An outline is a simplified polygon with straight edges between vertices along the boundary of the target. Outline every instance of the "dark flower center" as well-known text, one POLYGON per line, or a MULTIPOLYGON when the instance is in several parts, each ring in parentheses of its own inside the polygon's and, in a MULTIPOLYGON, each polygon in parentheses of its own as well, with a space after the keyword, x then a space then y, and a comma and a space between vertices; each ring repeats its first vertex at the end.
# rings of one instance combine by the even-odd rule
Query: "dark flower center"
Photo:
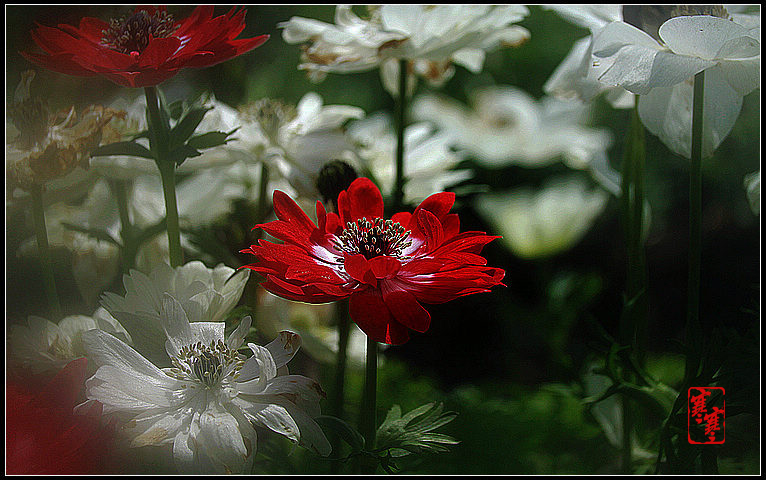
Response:
POLYGON ((368 259, 383 255, 401 258, 405 258, 402 254, 404 250, 411 245, 412 241, 408 239, 410 232, 397 222, 376 218, 372 220, 362 218, 352 222, 348 222, 344 230, 335 242, 335 248, 349 255, 361 254, 368 259))
POLYGON ((129 16, 110 20, 108 29, 102 31, 102 44, 118 52, 128 54, 135 52, 140 53, 147 47, 151 38, 166 38, 172 35, 176 29, 173 16, 166 11, 158 10, 152 15, 142 9, 129 16))

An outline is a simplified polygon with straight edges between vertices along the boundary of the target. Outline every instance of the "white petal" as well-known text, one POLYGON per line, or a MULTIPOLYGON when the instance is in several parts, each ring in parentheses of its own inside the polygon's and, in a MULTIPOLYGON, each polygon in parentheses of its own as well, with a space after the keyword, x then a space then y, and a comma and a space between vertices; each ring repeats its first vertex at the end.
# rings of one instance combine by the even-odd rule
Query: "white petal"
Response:
POLYGON ((180 303, 170 295, 165 292, 162 302, 162 313, 159 319, 167 338, 166 345, 167 352, 169 356, 178 356, 180 351, 183 347, 194 343, 191 328, 186 313, 180 303))
POLYGON ((760 86, 760 55, 756 58, 741 60, 727 60, 721 61, 717 69, 720 69, 720 73, 724 76, 731 87, 743 96, 748 94, 760 86))
POLYGON ((266 349, 271 353, 274 362, 278 368, 284 366, 292 359, 299 349, 301 345, 301 337, 296 333, 288 331, 281 331, 273 341, 266 345, 266 349))
POLYGON ((140 374, 153 378, 163 380, 167 386, 173 383, 161 370, 143 357, 132 348, 120 340, 109 334, 100 330, 91 330, 84 333, 82 339, 89 359, 97 365, 111 365, 119 369, 133 370, 140 374))
POLYGON ((253 405, 247 412, 249 416, 254 422, 275 432, 283 435, 295 442, 298 442, 300 438, 300 431, 298 425, 284 406, 272 404, 268 405, 253 405))
POLYGON ((245 337, 249 331, 252 321, 251 316, 245 316, 240 322, 236 329, 230 335, 226 340, 226 345, 232 350, 237 350, 241 346, 243 342, 245 337))
POLYGON ((261 392, 266 385, 267 381, 273 378, 277 375, 277 367, 270 352, 264 347, 256 345, 252 343, 248 343, 248 347, 252 350, 253 354, 245 363, 241 369, 237 380, 239 389, 248 393, 256 393, 261 392))
MULTIPOLYGON (((687 82, 683 82, 672 87, 655 89, 639 99, 639 115, 643 123, 648 130, 659 137, 673 152, 689 158, 691 153, 691 125, 692 119, 693 85, 687 82)), ((731 88, 718 68, 706 70, 705 79, 705 101, 703 109, 703 157, 709 157, 730 132, 739 115, 742 104, 742 97, 731 88)))
MULTIPOLYGON (((229 413, 219 409, 215 408, 204 411, 199 418, 199 433, 195 436, 194 441, 198 456, 205 456, 209 458, 210 466, 216 470, 210 473, 243 473, 243 469, 249 453, 244 443, 237 420, 229 413)), ((208 462, 201 461, 202 466, 208 462)))
POLYGON ((749 36, 748 29, 730 20, 711 16, 681 16, 669 19, 659 27, 659 35, 668 47, 677 54, 694 56, 709 60, 721 58, 742 58, 751 57, 760 53, 760 47, 758 42, 749 36))
POLYGON ((150 445, 159 445, 173 442, 180 429, 187 429, 192 417, 190 413, 179 410, 173 412, 151 410, 152 411, 143 412, 132 419, 123 429, 126 433, 132 437, 130 447, 138 447, 150 445))

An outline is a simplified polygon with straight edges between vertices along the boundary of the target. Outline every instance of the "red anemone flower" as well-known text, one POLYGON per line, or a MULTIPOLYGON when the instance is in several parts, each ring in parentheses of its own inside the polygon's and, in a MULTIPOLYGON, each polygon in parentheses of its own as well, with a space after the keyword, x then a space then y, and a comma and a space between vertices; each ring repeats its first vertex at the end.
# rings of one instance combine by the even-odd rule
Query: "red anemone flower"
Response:
POLYGON ((130 16, 108 22, 92 17, 83 17, 78 27, 64 24, 53 27, 39 25, 32 32, 33 39, 45 53, 41 54, 22 52, 23 56, 32 62, 54 71, 77 76, 94 76, 101 75, 122 86, 135 87, 154 86, 173 76, 183 67, 206 67, 228 60, 262 45, 270 36, 264 35, 247 39, 235 39, 245 27, 245 10, 236 11, 233 7, 227 14, 213 18, 213 6, 199 6, 184 21, 177 21, 162 7, 136 7, 130 16))
POLYGON ((325 303, 349 297, 351 317, 371 339, 388 344, 403 344, 409 339, 408 329, 423 333, 429 328, 431 317, 420 303, 438 304, 466 295, 489 291, 494 285, 500 285, 505 273, 502 269, 486 267, 486 259, 479 254, 484 245, 499 237, 476 231, 460 232, 458 215, 448 213, 455 201, 454 192, 435 193, 423 201, 412 214, 405 212, 395 214, 390 220, 384 219, 384 203, 379 189, 367 178, 358 178, 337 198, 338 214, 326 211, 319 201, 316 206, 318 227, 287 194, 274 191, 273 204, 278 220, 255 226, 285 242, 278 244, 263 240, 241 252, 254 254, 260 262, 244 266, 265 276, 264 288, 280 297, 310 303, 325 303))
POLYGON ((74 414, 75 406, 83 395, 85 379, 87 375, 87 359, 81 358, 69 363, 61 370, 42 388, 32 388, 26 380, 18 381, 6 380, 6 474, 43 474, 60 475, 110 473, 115 467, 112 456, 115 430, 114 425, 105 423, 102 418, 102 405, 95 401, 84 404, 81 410, 74 414))

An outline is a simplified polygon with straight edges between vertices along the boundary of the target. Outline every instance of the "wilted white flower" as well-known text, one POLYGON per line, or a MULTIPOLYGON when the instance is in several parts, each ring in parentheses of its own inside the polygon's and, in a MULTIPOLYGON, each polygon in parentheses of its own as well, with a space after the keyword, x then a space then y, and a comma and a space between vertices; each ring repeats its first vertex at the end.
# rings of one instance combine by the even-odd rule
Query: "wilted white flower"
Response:
POLYGON ((524 187, 515 189, 505 193, 493 193, 483 194, 477 197, 475 206, 480 215, 493 225, 498 233, 502 236, 502 240, 517 256, 528 259, 548 257, 562 252, 574 246, 587 232, 604 209, 609 198, 607 193, 597 188, 593 189, 589 188, 586 182, 576 176, 550 179, 540 190, 524 187))
POLYGON ((9 325, 8 342, 9 363, 15 368, 23 369, 34 374, 45 373, 54 373, 75 359, 86 356, 86 352, 82 343, 83 332, 96 328, 109 332, 130 343, 130 337, 121 325, 104 308, 98 308, 92 316, 80 315, 66 316, 56 324, 44 318, 32 315, 28 317, 26 325, 9 325))
POLYGON ((30 197, 27 193, 39 188, 58 194, 57 200, 74 197, 82 191, 79 187, 90 185, 94 177, 86 171, 90 152, 101 144, 115 141, 120 137, 110 126, 111 120, 123 116, 124 112, 98 105, 92 105, 78 112, 74 107, 58 112, 52 111, 45 100, 31 93, 31 85, 36 73, 30 70, 22 73, 22 78, 6 111, 6 172, 7 186, 6 195, 9 200, 22 202, 30 197))
POLYGON ((758 216, 760 212, 760 170, 746 175, 744 179, 744 183, 749 203, 752 211, 758 216))
POLYGON ((410 61, 412 72, 436 84, 443 83, 454 74, 453 64, 458 64, 475 73, 482 69, 486 52, 501 46, 517 46, 529 39, 529 31, 515 24, 528 14, 528 9, 521 5, 492 6, 488 5, 414 5, 402 4, 369 7, 369 18, 363 19, 353 13, 350 5, 337 5, 334 25, 296 16, 281 24, 284 40, 289 43, 311 43, 303 48, 301 68, 308 71, 314 81, 322 80, 327 73, 345 73, 367 71, 379 67, 384 76, 383 83, 391 91, 397 80, 385 76, 390 72, 397 76, 399 71, 385 68, 384 64, 404 59, 410 61))
POLYGON ((249 473, 256 450, 257 439, 253 423, 272 430, 322 455, 329 455, 330 446, 321 429, 312 418, 320 414, 319 401, 324 395, 318 384, 308 377, 286 374, 286 366, 300 346, 300 336, 285 331, 265 347, 247 343, 253 355, 248 358, 238 352, 250 327, 250 317, 245 317, 236 329, 225 339, 223 323, 200 321, 202 317, 191 314, 168 293, 161 295, 159 322, 166 353, 164 363, 173 366, 160 369, 122 341, 101 330, 91 330, 82 336, 89 358, 98 365, 98 370, 86 383, 87 399, 102 402, 105 414, 112 414, 125 421, 122 431, 129 437, 131 447, 171 445, 174 462, 181 473, 249 473))
POLYGON ((604 156, 613 138, 607 129, 588 127, 589 105, 563 101, 550 97, 536 100, 523 90, 510 86, 492 86, 473 91, 470 97, 471 107, 444 96, 426 95, 413 99, 413 117, 434 122, 456 147, 467 150, 480 164, 493 168, 514 164, 526 167, 543 167, 563 159, 568 166, 577 169, 600 170, 609 166, 597 157, 604 156))
POLYGON ((245 269, 237 271, 222 264, 210 269, 198 261, 192 261, 173 269, 166 263, 157 264, 148 275, 136 270, 131 271, 130 275, 123 275, 123 281, 126 293, 122 296, 108 291, 102 298, 102 304, 125 328, 131 335, 133 344, 139 352, 157 364, 167 361, 164 351, 164 336, 161 329, 162 305, 163 294, 168 293, 180 304, 188 316, 207 322, 222 322, 239 301, 250 273, 245 269))
MULTIPOLYGON (((453 170, 463 159, 464 154, 450 150, 450 137, 444 133, 436 131, 427 121, 406 126, 404 134, 404 174, 406 181, 404 188, 404 201, 408 203, 418 203, 434 192, 443 191, 448 187, 472 177, 472 172, 466 169, 453 170)), ((395 177, 396 134, 390 116, 384 113, 376 113, 365 119, 351 123, 348 128, 348 134, 357 146, 357 153, 361 161, 362 170, 367 172, 383 192, 390 192, 393 188, 395 177)))
POLYGON ((646 128, 658 137, 674 152, 689 158, 691 150, 691 116, 693 93, 693 77, 700 72, 705 71, 704 113, 702 155, 710 156, 731 130, 739 114, 744 96, 760 86, 760 16, 746 15, 731 15, 721 6, 699 15, 699 8, 692 8, 671 13, 671 17, 659 26, 656 37, 626 22, 611 22, 596 33, 593 40, 593 54, 597 63, 605 63, 599 70, 598 81, 608 85, 620 86, 641 96, 638 105, 639 115, 646 128))

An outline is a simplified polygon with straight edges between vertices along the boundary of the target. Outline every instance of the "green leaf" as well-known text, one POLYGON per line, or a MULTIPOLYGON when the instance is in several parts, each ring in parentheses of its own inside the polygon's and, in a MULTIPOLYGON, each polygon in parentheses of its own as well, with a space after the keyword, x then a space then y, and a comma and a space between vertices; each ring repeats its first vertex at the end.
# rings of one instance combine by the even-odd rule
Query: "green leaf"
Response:
POLYGON ((315 421, 322 427, 334 432, 339 435, 341 439, 351 446, 352 450, 354 453, 362 451, 364 449, 365 443, 363 436, 346 422, 339 418, 327 415, 322 415, 315 418, 315 421))
POLYGON ((177 124, 170 130, 170 149, 173 150, 183 145, 192 136, 204 117, 204 115, 212 108, 196 107, 189 110, 177 124))
POLYGON ((187 141, 187 145, 199 150, 219 146, 225 144, 229 139, 228 137, 234 133, 240 127, 238 127, 229 132, 214 131, 203 134, 193 136, 187 141))
POLYGON ((179 167, 186 159, 194 157, 201 155, 201 152, 200 152, 188 144, 184 144, 170 152, 169 156, 169 160, 173 161, 179 167))
POLYGON ((123 141, 100 146, 91 152, 91 156, 101 156, 122 155, 154 159, 154 157, 151 151, 142 145, 131 141, 123 141))
POLYGON ((431 432, 454 420, 456 413, 443 411, 443 404, 429 403, 417 408, 402 416, 400 406, 395 405, 390 409, 385 419, 377 431, 377 443, 380 450, 388 450, 391 457, 397 457, 415 453, 442 453, 448 451, 447 446, 459 443, 456 439, 447 435, 431 432))

